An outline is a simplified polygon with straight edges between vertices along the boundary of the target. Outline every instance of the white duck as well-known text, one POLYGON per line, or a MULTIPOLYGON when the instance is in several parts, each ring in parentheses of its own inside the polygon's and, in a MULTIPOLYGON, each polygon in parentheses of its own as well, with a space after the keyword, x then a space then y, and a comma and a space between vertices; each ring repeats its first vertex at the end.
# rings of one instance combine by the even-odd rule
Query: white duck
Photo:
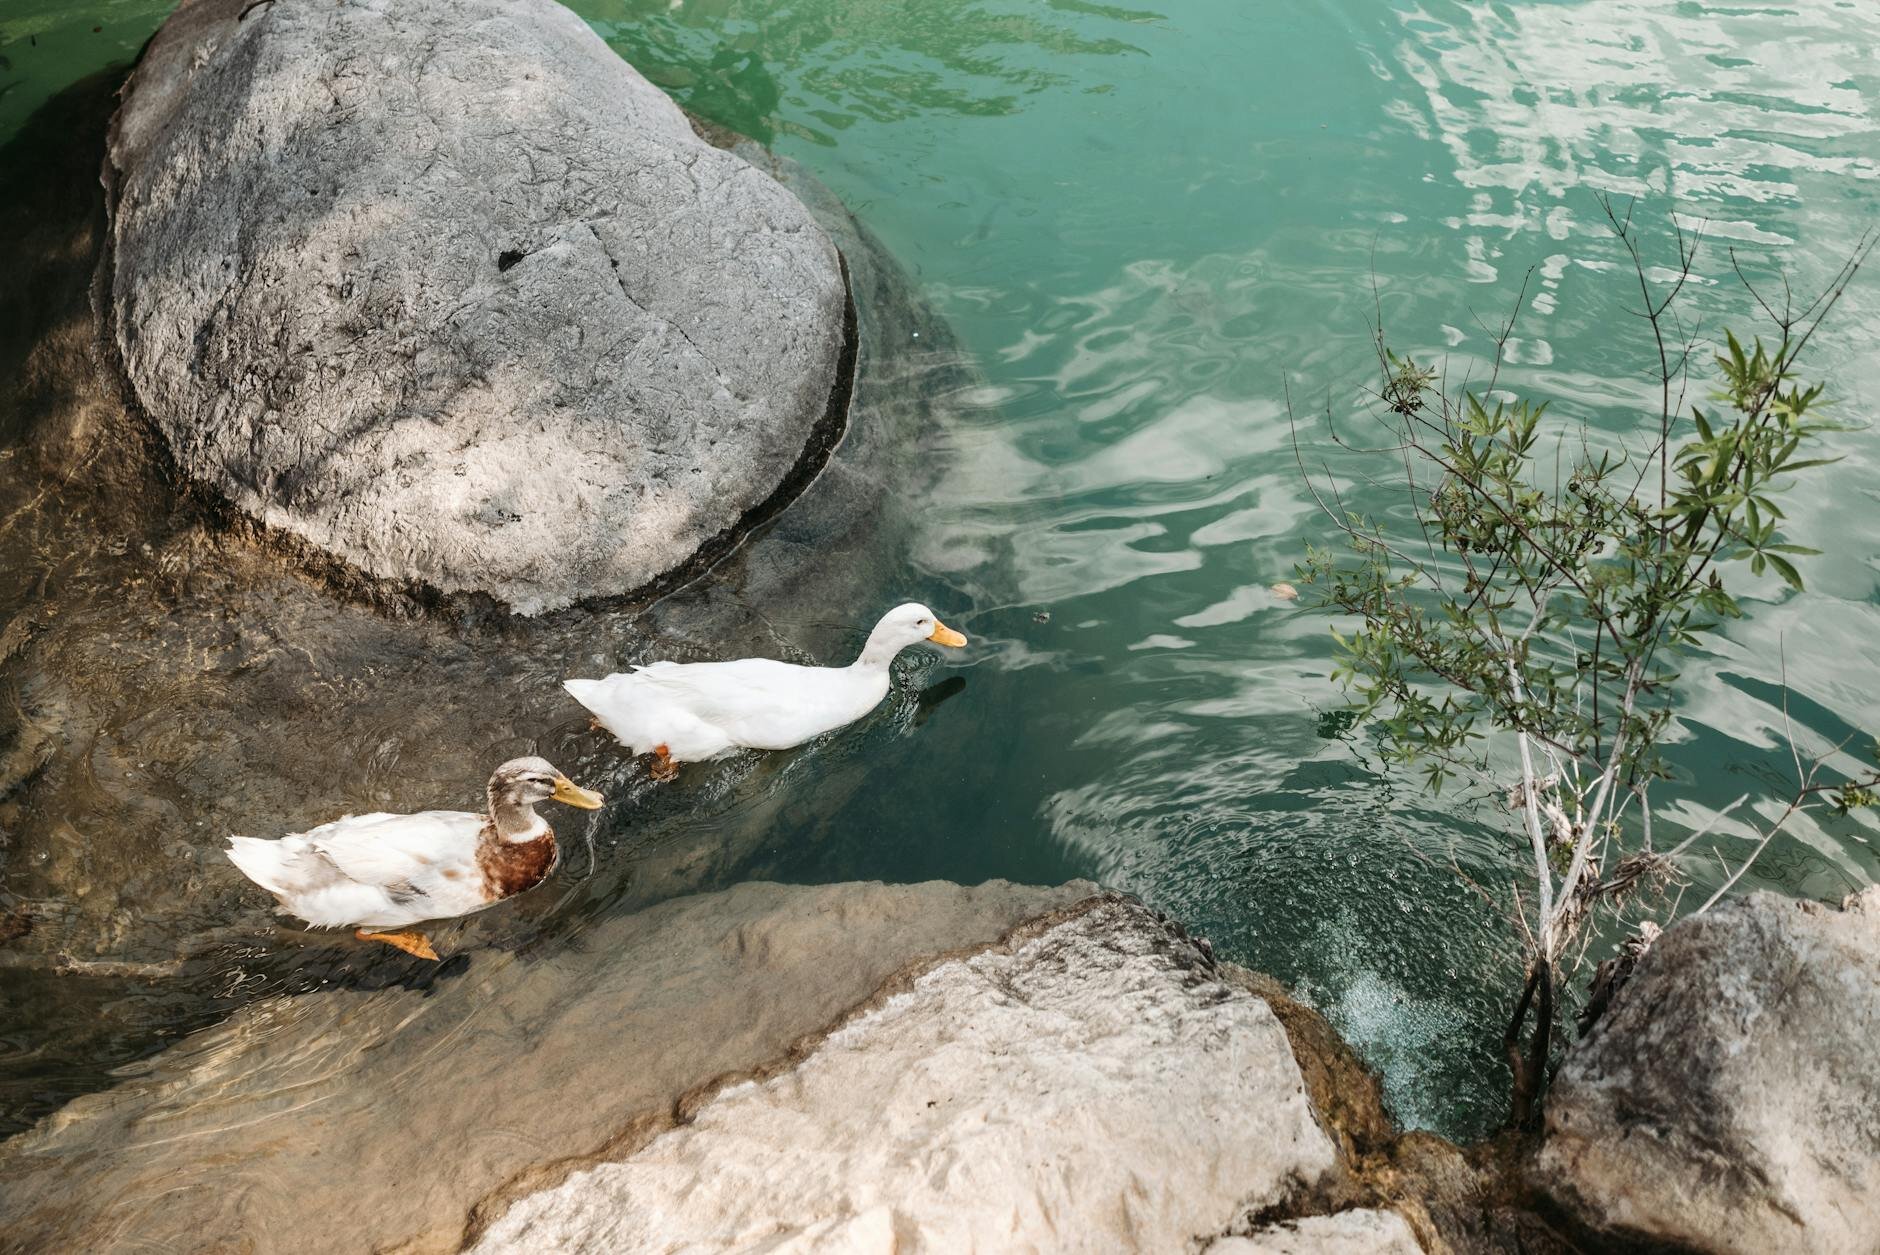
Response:
POLYGON ((559 856, 551 827, 532 809, 536 803, 551 799, 586 809, 599 808, 604 798, 575 785, 539 756, 504 762, 489 780, 487 813, 430 811, 413 814, 373 813, 346 817, 308 831, 272 840, 232 836, 226 854, 244 875, 276 896, 281 913, 297 915, 318 929, 354 925, 357 938, 386 942, 408 953, 435 961, 438 956, 426 937, 406 925, 474 913, 535 886, 551 872, 559 856))
POLYGON ((903 649, 924 642, 960 648, 967 638, 944 625, 924 604, 906 603, 886 613, 875 626, 855 663, 845 667, 804 666, 767 659, 681 664, 664 660, 596 680, 569 679, 564 688, 632 753, 654 755, 653 777, 665 781, 676 775, 678 762, 707 760, 743 748, 769 750, 789 748, 863 717, 888 694, 891 662, 903 649))

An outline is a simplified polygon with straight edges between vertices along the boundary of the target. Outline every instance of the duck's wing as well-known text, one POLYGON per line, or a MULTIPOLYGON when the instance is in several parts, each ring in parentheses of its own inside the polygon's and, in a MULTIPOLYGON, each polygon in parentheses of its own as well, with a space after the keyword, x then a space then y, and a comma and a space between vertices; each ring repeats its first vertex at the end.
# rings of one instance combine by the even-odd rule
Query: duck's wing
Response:
POLYGON ((438 811, 407 815, 380 813, 352 816, 277 841, 233 836, 226 854, 245 875, 274 894, 285 910, 317 926, 399 926, 425 919, 462 915, 489 904, 474 857, 484 818, 470 813, 438 811))
POLYGON ((477 841, 486 819, 470 812, 430 811, 411 814, 377 813, 348 817, 301 834, 308 848, 329 861, 343 876, 359 884, 384 887, 423 885, 445 867, 474 866, 477 841))
POLYGON ((862 716, 886 691, 885 679, 878 691, 847 668, 810 667, 763 659, 749 659, 718 663, 689 664, 657 663, 635 670, 631 680, 724 732, 733 743, 758 750, 788 748, 862 716))
POLYGON ((690 663, 658 662, 635 668, 630 678, 638 685, 679 704, 702 719, 716 723, 747 717, 757 711, 794 708, 819 687, 818 679, 833 674, 833 669, 797 665, 768 659, 746 659, 726 662, 690 663))

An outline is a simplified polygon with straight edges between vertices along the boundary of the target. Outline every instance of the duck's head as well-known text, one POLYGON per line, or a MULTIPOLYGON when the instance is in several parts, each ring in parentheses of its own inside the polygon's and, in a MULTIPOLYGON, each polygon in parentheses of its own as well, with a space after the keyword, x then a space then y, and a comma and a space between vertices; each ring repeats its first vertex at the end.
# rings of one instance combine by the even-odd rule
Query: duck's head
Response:
POLYGON ((498 767, 490 779, 489 792, 492 806, 526 806, 548 800, 554 800, 585 809, 598 809, 603 803, 603 795, 578 787, 541 757, 524 757, 511 760, 498 767))
POLYGON ((891 610, 880 619, 871 633, 863 655, 864 659, 886 663, 904 649, 925 641, 949 647, 961 647, 967 643, 967 638, 959 632, 945 626, 928 606, 918 603, 906 603, 891 610))

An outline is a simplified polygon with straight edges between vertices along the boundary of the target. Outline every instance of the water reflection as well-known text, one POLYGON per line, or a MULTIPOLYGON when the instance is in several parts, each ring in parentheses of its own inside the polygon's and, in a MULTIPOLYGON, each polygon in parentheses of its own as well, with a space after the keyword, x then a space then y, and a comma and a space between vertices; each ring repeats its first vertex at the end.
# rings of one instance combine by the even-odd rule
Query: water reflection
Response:
POLYGON ((1794 243, 1786 218, 1807 213, 1811 194, 1880 175, 1871 103, 1872 67, 1867 52, 1880 37, 1880 14, 1865 6, 1821 3, 1762 8, 1698 2, 1669 6, 1633 0, 1486 7, 1439 1, 1395 6, 1402 34, 1375 64, 1382 77, 1408 76, 1423 98, 1399 101, 1393 115, 1448 150, 1459 186, 1481 193, 1460 221, 1493 231, 1538 230, 1565 239, 1586 189, 1659 198, 1707 217, 1721 237, 1769 244, 1794 243))
POLYGON ((780 133, 830 147, 857 121, 889 123, 936 112, 989 117, 1017 114, 1028 96, 1046 91, 1101 91, 1062 67, 1086 57, 1142 53, 1125 35, 1129 24, 1162 21, 1154 11, 1068 0, 1026 5, 1002 0, 940 0, 919 4, 872 0, 777 5, 735 0, 684 0, 658 6, 591 0, 573 6, 659 85, 681 94, 691 107, 768 144, 780 133), (769 66, 788 66, 782 84, 769 66), (1100 18, 1100 31, 1076 18, 1100 18))

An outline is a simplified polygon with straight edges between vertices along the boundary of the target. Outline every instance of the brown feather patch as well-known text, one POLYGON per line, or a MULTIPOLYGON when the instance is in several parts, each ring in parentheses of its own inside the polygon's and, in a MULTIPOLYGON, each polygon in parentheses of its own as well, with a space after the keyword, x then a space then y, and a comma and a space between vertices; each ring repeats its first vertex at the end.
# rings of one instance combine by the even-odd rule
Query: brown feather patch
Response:
POLYGON ((499 900, 525 891, 540 883, 552 870, 558 860, 558 849, 552 829, 545 828, 541 836, 526 842, 505 841, 496 836, 492 826, 486 826, 477 851, 477 863, 482 875, 486 894, 493 900, 499 900))

